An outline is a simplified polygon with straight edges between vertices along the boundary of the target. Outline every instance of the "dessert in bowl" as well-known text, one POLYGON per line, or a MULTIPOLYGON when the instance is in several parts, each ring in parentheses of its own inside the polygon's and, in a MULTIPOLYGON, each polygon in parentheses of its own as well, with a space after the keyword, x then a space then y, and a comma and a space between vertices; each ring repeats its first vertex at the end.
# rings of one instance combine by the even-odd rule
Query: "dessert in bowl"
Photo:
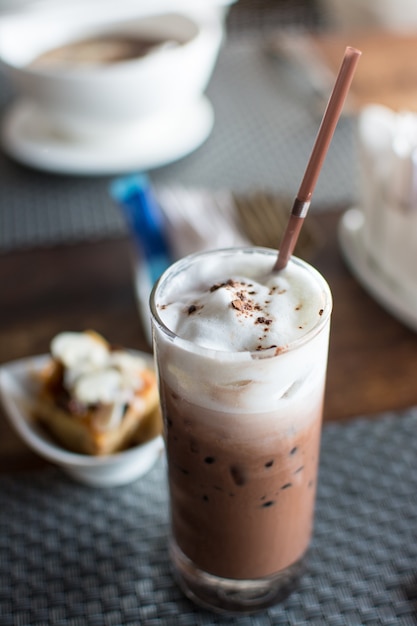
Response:
POLYGON ((83 333, 61 333, 51 341, 51 353, 19 360, 0 367, 0 393, 6 413, 12 425, 26 444, 43 457, 59 466, 78 481, 96 486, 109 486, 123 484, 139 478, 149 470, 161 454, 163 447, 159 401, 151 356, 110 346, 100 335, 90 331, 83 333))

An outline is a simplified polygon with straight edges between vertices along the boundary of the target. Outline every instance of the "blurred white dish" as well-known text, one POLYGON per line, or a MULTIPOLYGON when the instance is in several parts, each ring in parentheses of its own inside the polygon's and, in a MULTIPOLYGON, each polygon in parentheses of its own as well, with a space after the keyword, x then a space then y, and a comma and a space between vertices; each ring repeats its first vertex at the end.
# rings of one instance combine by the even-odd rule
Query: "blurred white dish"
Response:
MULTIPOLYGON (((11 362, 0 367, 0 397, 11 425, 26 444, 39 455, 59 466, 77 481, 96 487, 107 487, 126 484, 138 479, 150 470, 163 451, 163 438, 159 436, 148 442, 116 454, 100 457, 77 454, 66 450, 57 444, 33 418, 31 412, 33 394, 36 393, 36 381, 34 375, 49 359, 49 355, 41 355, 11 362)), ((145 353, 140 353, 150 367, 154 366, 152 357, 145 353)))
POLYGON ((13 104, 3 120, 1 139, 6 153, 23 164, 39 169, 57 173, 95 175, 115 174, 133 170, 146 170, 161 166, 187 155, 201 145, 211 132, 214 121, 213 108, 205 96, 176 111, 165 111, 133 123, 120 126, 111 133, 83 139, 51 129, 45 116, 40 114, 36 106, 30 102, 20 101, 13 104))
POLYGON ((395 317, 417 332, 417 295, 413 298, 410 293, 403 290, 399 280, 394 280, 387 276, 365 248, 363 235, 364 219, 363 212, 353 207, 343 215, 339 225, 339 241, 343 255, 352 272, 358 280, 377 302, 395 317))
POLYGON ((320 0, 324 14, 331 19, 332 24, 342 29, 349 30, 365 30, 371 28, 381 28, 394 31, 410 31, 414 29, 417 22, 417 3, 413 0, 320 0))
POLYGON ((51 128, 84 138, 117 133, 120 124, 131 124, 158 114, 168 115, 172 112, 186 109, 201 97, 212 74, 224 33, 223 19, 218 7, 208 6, 203 12, 201 3, 197 3, 198 10, 193 10, 189 3, 174 3, 164 0, 153 3, 106 3, 101 11, 94 2, 74 6, 64 5, 39 11, 25 11, 4 17, 0 22, 0 61, 11 80, 19 97, 36 105, 46 117, 51 128), (124 57, 114 62, 90 63, 74 60, 67 64, 57 61, 50 66, 35 62, 44 53, 78 41, 90 41, 98 39, 107 41, 115 38, 139 41, 150 38, 166 43, 141 56, 124 57))

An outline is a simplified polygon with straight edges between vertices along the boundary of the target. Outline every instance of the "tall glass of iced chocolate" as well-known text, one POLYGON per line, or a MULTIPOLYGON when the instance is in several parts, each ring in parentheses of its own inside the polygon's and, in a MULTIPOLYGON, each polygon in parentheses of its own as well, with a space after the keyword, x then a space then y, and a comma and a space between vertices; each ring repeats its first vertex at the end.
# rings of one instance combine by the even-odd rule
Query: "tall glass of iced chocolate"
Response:
POLYGON ((151 296, 154 343, 165 428, 172 526, 170 549, 175 576, 186 595, 203 606, 220 612, 247 613, 257 611, 282 600, 293 590, 302 571, 312 532, 332 297, 327 283, 314 268, 293 256, 282 271, 272 272, 277 252, 259 247, 205 252, 182 259, 169 268, 158 281, 151 296))

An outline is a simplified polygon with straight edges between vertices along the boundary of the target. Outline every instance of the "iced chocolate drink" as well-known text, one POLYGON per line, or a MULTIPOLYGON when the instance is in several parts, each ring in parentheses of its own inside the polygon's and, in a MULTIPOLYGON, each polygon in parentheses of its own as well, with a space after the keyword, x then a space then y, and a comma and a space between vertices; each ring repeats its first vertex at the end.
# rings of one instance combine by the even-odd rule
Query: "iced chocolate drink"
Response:
POLYGON ((272 273, 276 251, 252 248, 217 251, 194 255, 176 263, 162 276, 151 296, 155 351, 159 374, 168 463, 172 526, 171 555, 176 577, 187 595, 204 606, 220 611, 251 612, 278 602, 292 591, 300 574, 312 531, 331 307, 331 296, 327 283, 310 265, 293 258, 283 271, 272 273))

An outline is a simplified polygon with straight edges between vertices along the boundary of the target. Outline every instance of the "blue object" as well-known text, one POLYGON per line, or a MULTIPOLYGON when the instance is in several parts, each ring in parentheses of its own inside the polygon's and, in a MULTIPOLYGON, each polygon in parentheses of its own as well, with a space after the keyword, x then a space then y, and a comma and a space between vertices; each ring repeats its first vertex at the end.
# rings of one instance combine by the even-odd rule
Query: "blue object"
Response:
POLYGON ((169 244, 165 233, 163 215, 153 192, 151 185, 147 176, 142 173, 119 178, 113 181, 110 187, 110 194, 122 208, 132 237, 136 244, 140 255, 148 267, 150 280, 154 283, 172 262, 169 244))

